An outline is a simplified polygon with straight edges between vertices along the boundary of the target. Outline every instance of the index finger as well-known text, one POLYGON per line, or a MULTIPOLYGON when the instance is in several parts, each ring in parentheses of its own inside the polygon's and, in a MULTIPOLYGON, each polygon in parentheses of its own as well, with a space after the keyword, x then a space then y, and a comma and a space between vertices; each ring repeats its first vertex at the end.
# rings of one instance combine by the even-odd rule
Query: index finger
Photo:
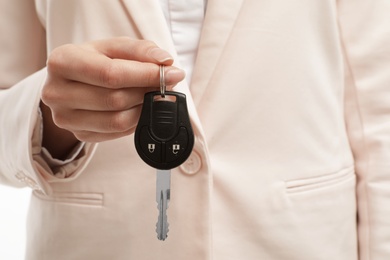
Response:
MULTIPOLYGON (((66 45, 52 52, 48 61, 48 70, 54 71, 57 74, 66 79, 103 87, 110 88, 139 87, 148 87, 159 86, 159 64, 134 60, 127 60, 119 58, 112 58, 91 49, 73 45, 66 45)), ((183 71, 175 67, 170 66, 165 69, 165 77, 167 85, 174 85, 183 80, 185 75, 183 71)), ((136 57, 135 53, 126 55, 126 58, 136 57)), ((169 59, 162 63, 169 64, 173 62, 169 59)), ((141 55, 139 49, 136 55, 141 55)), ((144 61, 149 58, 144 57, 144 61)))

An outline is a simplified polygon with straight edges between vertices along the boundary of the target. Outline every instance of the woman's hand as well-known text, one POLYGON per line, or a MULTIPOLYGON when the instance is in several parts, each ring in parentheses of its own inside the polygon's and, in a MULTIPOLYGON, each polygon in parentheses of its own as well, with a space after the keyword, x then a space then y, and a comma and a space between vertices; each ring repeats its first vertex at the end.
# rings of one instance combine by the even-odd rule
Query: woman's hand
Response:
POLYGON ((50 54, 47 64, 48 76, 43 88, 41 106, 44 119, 44 137, 43 144, 56 158, 65 157, 79 140, 89 142, 99 142, 118 138, 130 134, 134 131, 140 112, 143 97, 146 92, 159 89, 159 65, 165 65, 165 79, 168 89, 184 79, 185 75, 184 71, 171 66, 174 59, 165 51, 159 48, 153 42, 142 40, 135 40, 123 37, 87 43, 80 45, 65 45, 57 48, 50 54))

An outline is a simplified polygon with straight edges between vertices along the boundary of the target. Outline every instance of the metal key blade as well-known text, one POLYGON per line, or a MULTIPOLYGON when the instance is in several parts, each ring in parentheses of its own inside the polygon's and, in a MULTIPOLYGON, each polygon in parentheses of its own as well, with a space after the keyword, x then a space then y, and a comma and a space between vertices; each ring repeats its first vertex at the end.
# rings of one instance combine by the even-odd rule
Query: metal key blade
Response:
POLYGON ((156 225, 156 230, 158 239, 163 241, 167 238, 167 234, 169 230, 168 227, 167 214, 167 210, 170 199, 170 180, 171 174, 170 170, 157 170, 156 196, 156 201, 158 205, 159 212, 158 221, 156 225))

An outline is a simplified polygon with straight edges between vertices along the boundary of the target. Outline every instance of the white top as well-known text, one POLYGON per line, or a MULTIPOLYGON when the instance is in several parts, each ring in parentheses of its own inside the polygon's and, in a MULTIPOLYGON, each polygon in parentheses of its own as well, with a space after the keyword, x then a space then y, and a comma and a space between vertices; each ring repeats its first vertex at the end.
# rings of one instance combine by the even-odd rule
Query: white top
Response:
POLYGON ((207 2, 207 0, 159 0, 162 8, 169 28, 171 32, 172 37, 178 56, 179 62, 182 67, 180 67, 186 71, 186 80, 190 85, 193 69, 195 62, 200 36, 205 13, 207 2))

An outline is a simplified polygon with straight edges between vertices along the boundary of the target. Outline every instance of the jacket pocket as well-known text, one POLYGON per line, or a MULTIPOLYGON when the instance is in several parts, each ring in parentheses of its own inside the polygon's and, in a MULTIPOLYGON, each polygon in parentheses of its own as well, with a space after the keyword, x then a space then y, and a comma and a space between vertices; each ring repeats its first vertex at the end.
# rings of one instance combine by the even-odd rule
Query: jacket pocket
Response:
POLYGON ((355 179, 354 167, 350 166, 339 171, 332 173, 313 177, 309 178, 289 180, 285 181, 286 192, 289 194, 295 194, 322 189, 325 188, 329 188, 348 181, 355 179))
POLYGON ((54 192, 49 196, 45 195, 38 191, 33 191, 33 195, 42 200, 50 202, 65 204, 75 205, 96 206, 103 206, 104 199, 103 193, 78 192, 54 192))

